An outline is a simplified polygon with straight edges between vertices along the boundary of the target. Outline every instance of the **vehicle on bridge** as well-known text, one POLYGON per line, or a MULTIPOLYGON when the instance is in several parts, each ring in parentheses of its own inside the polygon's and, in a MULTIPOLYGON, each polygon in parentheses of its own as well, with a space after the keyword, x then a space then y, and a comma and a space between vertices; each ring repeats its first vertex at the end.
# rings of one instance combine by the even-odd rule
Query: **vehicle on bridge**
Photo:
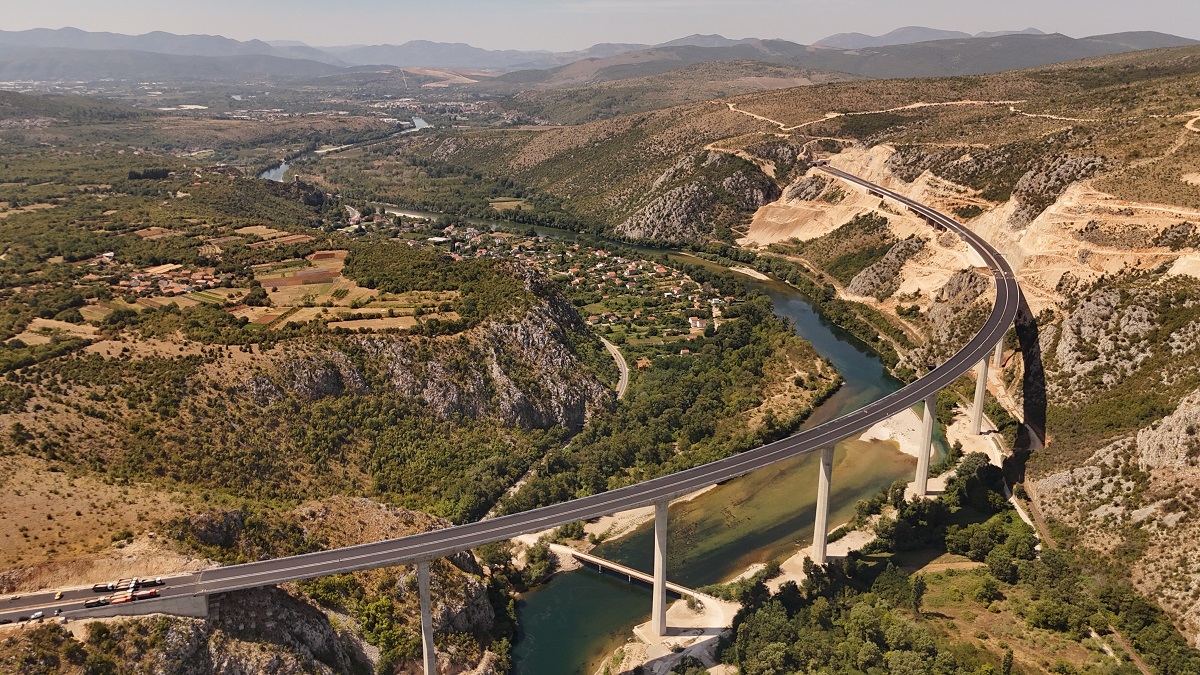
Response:
POLYGON ((111 596, 109 604, 112 605, 128 603, 134 600, 132 591, 127 591, 111 596))
POLYGON ((135 590, 140 584, 139 578, 126 578, 104 584, 96 584, 92 587, 93 592, 103 592, 127 590, 135 590))

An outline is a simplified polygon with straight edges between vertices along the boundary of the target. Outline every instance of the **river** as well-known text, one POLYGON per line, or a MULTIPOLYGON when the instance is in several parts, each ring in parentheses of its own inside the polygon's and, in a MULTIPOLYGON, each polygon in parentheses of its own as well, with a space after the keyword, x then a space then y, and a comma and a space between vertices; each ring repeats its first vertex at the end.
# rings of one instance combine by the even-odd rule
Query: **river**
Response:
MULTIPOLYGON (((294 161, 302 161, 310 156, 310 154, 304 154, 290 161, 282 161, 277 165, 261 172, 257 176, 256 178, 278 182, 283 182, 286 173, 294 161)), ((412 117, 413 128, 398 133, 405 134, 414 133, 432 126, 423 119, 419 117, 412 117)), ((355 146, 351 145, 341 147, 334 150, 342 150, 355 146)))
POLYGON ((275 166, 260 173, 257 177, 260 179, 268 180, 276 182, 282 182, 285 174, 291 165, 290 162, 285 161, 275 166))

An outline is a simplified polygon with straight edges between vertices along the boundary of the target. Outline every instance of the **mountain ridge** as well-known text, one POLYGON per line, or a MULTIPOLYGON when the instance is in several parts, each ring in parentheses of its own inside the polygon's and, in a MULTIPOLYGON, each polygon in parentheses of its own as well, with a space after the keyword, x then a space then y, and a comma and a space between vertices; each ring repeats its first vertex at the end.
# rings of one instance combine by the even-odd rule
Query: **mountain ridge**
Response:
POLYGON ((1010 31, 987 31, 974 34, 958 31, 937 29, 920 26, 905 26, 882 35, 874 36, 855 32, 834 34, 819 40, 812 45, 837 49, 859 49, 871 47, 882 47, 952 39, 994 38, 1020 34, 1033 35, 1044 35, 1047 34, 1035 28, 1010 31))

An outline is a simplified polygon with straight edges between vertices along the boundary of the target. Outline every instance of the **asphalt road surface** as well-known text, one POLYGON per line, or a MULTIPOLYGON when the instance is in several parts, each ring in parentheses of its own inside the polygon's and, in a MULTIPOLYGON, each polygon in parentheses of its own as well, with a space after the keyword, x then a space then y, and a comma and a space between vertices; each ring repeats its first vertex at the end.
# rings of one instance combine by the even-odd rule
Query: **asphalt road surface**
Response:
MULTIPOLYGON (((947 386, 987 357, 1015 319, 1021 294, 1011 267, 987 242, 951 218, 903 196, 828 166, 818 168, 836 177, 865 188, 882 197, 900 203, 935 226, 957 233, 980 255, 996 281, 996 304, 982 329, 955 355, 919 380, 860 409, 790 437, 729 458, 623 488, 533 510, 391 540, 219 568, 164 579, 167 585, 158 587, 162 597, 229 592, 345 572, 416 563, 573 522, 603 516, 668 500, 837 443, 905 410, 947 386)), ((49 617, 57 607, 69 618, 85 618, 90 612, 83 608, 83 598, 97 596, 90 589, 65 591, 64 598, 55 602, 52 592, 33 594, 18 598, 0 597, 0 620, 13 619, 41 610, 49 617)), ((154 601, 141 601, 147 612, 153 611, 154 601)))
POLYGON ((630 371, 626 360, 617 346, 605 339, 601 338, 603 344, 613 357, 619 369, 620 373, 619 382, 616 390, 618 400, 623 399, 625 395, 629 382, 630 371))

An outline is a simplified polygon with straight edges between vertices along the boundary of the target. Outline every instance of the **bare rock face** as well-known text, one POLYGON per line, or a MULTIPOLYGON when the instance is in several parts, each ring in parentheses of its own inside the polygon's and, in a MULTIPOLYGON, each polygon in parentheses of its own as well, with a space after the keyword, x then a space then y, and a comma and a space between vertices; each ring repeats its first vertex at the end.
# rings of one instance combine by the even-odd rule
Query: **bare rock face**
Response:
POLYGON ((785 194, 785 199, 789 201, 816 201, 821 195, 830 186, 830 181, 822 176, 814 174, 796 182, 789 186, 785 194))
POLYGON ((1190 392, 1170 415, 1150 426, 1109 443, 1095 453, 1083 465, 1045 476, 1032 484, 1046 514, 1075 528, 1083 545, 1102 551, 1114 551, 1126 544, 1125 537, 1134 532, 1144 539, 1145 553, 1132 565, 1131 576, 1138 588, 1161 604, 1192 642, 1200 645, 1200 611, 1193 594, 1200 581, 1200 520, 1195 516, 1200 506, 1200 414, 1200 389, 1190 392))
POLYGON ((1197 464, 1200 459, 1200 389, 1184 399, 1174 413, 1168 416, 1156 425, 1140 430, 1137 435, 1138 459, 1139 467, 1144 470, 1180 468, 1197 464))
POLYGON ((1018 208, 1011 218, 1011 223, 1017 227, 1022 227, 1031 222, 1058 199, 1067 189, 1073 183, 1090 178, 1102 170, 1107 163, 1103 157, 1058 156, 1039 164, 1024 174, 1018 181, 1014 187, 1012 195, 1018 204, 1018 208))
POLYGON ((993 287, 990 278, 969 269, 956 272, 938 292, 927 314, 930 325, 930 339, 925 343, 913 349, 901 359, 901 364, 922 372, 942 362, 960 349, 982 326, 990 312, 990 301, 985 294, 993 287))
POLYGON ((393 392, 423 400, 436 414, 444 418, 461 415, 475 419, 493 417, 523 428, 547 428, 559 425, 576 432, 609 400, 611 392, 588 374, 567 333, 573 317, 562 316, 549 303, 532 308, 516 322, 490 322, 470 332, 441 340, 414 339, 379 336, 356 338, 363 351, 384 370, 393 392))
POLYGON ((308 401, 350 393, 358 394, 367 391, 364 378, 342 353, 332 350, 328 350, 319 356, 301 357, 285 360, 280 369, 286 387, 308 401))
POLYGON ((853 278, 847 288, 850 293, 862 296, 870 296, 883 300, 893 295, 900 287, 900 271, 908 260, 924 249, 926 240, 916 237, 911 237, 895 244, 882 259, 863 270, 853 278))
POLYGON ((1195 353, 1200 346, 1196 339, 1200 336, 1200 307, 1186 278, 1140 278, 1105 280, 1083 290, 1063 322, 1052 349, 1044 353, 1052 354, 1047 385, 1050 396, 1061 404, 1078 404, 1116 387, 1157 359, 1177 359, 1175 367, 1162 373, 1161 384, 1173 387, 1196 374, 1195 353))
POLYGON ((692 182, 674 188, 663 194, 618 225, 617 231, 627 237, 636 239, 678 241, 695 239, 701 233, 710 230, 707 211, 714 201, 714 194, 700 182, 692 182))
MULTIPOLYGON (((64 650, 77 656, 68 663, 59 662, 55 672, 79 673, 108 672, 101 664, 113 663, 113 672, 141 672, 168 675, 286 675, 347 673, 369 671, 370 661, 334 629, 325 615, 315 607, 280 590, 272 588, 215 596, 209 601, 212 614, 208 620, 171 617, 148 617, 89 624, 86 628, 88 639, 64 650)), ((18 640, 30 640, 26 648, 43 647, 50 640, 61 643, 76 642, 72 636, 53 623, 37 629, 43 636, 22 635, 18 640)), ((0 664, 7 648, 23 649, 21 643, 11 642, 0 647, 0 664)))
POLYGON ((232 669, 240 667, 242 672, 305 672, 311 669, 321 672, 349 672, 355 662, 361 663, 363 658, 352 650, 331 626, 328 617, 319 609, 276 588, 268 588, 227 594, 213 599, 214 611, 207 626, 215 632, 209 641, 209 655, 213 668, 211 672, 238 672, 232 669), (258 650, 251 646, 263 643, 274 645, 276 649, 258 650))
POLYGON ((268 189, 277 195, 292 198, 310 207, 319 207, 324 205, 327 199, 325 192, 297 178, 289 183, 276 182, 272 181, 265 182, 268 189))
POLYGON ((718 227, 731 227, 745 221, 758 208, 777 199, 781 195, 778 185, 754 164, 743 159, 711 151, 683 156, 661 174, 649 187, 646 193, 631 201, 629 215, 615 228, 618 234, 632 239, 677 242, 703 241, 717 235, 718 227))
POLYGON ((527 429, 560 426, 578 432, 593 414, 611 402, 612 392, 596 379, 574 346, 593 339, 575 310, 564 298, 543 287, 541 278, 525 277, 526 287, 542 300, 517 317, 493 320, 459 334, 437 338, 391 335, 354 335, 317 349, 303 345, 273 357, 269 372, 253 372, 238 388, 260 405, 271 405, 290 395, 308 401, 370 393, 418 398, 434 413, 446 420, 458 415, 474 419, 491 418, 527 429))

